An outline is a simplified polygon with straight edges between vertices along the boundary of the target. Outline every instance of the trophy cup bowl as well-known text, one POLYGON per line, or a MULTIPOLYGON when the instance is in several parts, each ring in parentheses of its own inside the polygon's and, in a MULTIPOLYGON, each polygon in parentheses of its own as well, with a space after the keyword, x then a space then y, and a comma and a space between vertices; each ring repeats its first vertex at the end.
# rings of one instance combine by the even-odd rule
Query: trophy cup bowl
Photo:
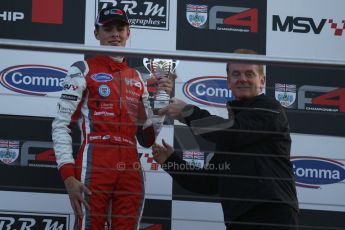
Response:
MULTIPOLYGON (((158 78, 167 77, 169 77, 170 73, 174 73, 177 65, 178 61, 171 59, 146 58, 143 58, 143 63, 146 68, 150 73, 150 75, 152 75, 158 78)), ((162 90, 158 90, 154 96, 153 109, 155 111, 160 109, 168 105, 170 100, 170 96, 166 91, 162 90)))

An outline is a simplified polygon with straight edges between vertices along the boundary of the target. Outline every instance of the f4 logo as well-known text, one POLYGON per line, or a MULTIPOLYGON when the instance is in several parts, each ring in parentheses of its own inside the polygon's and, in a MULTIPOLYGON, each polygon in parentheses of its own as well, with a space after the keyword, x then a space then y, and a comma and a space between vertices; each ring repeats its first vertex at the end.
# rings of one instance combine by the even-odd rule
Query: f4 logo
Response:
POLYGON ((215 6, 211 7, 207 15, 207 6, 203 5, 194 5, 188 4, 186 14, 187 20, 192 26, 197 27, 201 29, 205 28, 207 29, 204 25, 207 19, 209 20, 208 29, 212 30, 217 30, 239 32, 245 32, 258 33, 258 9, 256 8, 235 7, 225 6, 215 6))
POLYGON ((306 110, 326 112, 345 112, 345 88, 328 87, 322 86, 303 85, 299 88, 298 93, 298 108, 306 110))
POLYGON ((219 30, 226 30, 244 32, 251 32, 258 33, 258 10, 255 8, 232 7, 218 6, 213 6, 210 11, 210 23, 209 25, 210 29, 219 30), (220 12, 224 13, 228 13, 229 15, 224 17, 218 16, 220 12))

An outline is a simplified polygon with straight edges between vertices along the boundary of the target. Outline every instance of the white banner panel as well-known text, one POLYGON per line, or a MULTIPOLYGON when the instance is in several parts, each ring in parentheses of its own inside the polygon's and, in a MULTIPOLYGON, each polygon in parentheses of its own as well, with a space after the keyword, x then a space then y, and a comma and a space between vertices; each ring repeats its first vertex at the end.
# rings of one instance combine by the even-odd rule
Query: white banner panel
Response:
POLYGON ((70 65, 79 60, 83 60, 83 55, 52 53, 25 51, 5 50, 0 50, 0 56, 3 57, 0 66, 0 114, 36 116, 45 117, 54 117, 56 112, 58 98, 62 89, 62 82, 70 65))
POLYGON ((222 208, 220 203, 195 202, 187 201, 180 201, 172 200, 172 230, 189 229, 208 230, 212 229, 213 230, 225 230, 225 226, 224 221, 222 208))
POLYGON ((289 1, 283 0, 267 0, 267 50, 266 54, 269 56, 287 56, 303 58, 304 57, 324 59, 345 59, 345 17, 344 13, 345 5, 345 1, 341 0, 293 0, 289 1))
MULTIPOLYGON (((170 175, 164 171, 158 163, 153 160, 152 152, 152 148, 144 148, 139 146, 138 149, 139 154, 141 154, 141 161, 142 167, 145 173, 145 198, 147 199, 172 200, 172 179, 170 175)), ((173 126, 167 126, 169 125, 163 127, 157 139, 156 143, 162 144, 163 137, 165 141, 173 147, 173 126)))
POLYGON ((176 79, 175 90, 175 97, 184 101, 189 104, 193 104, 201 108, 206 109, 212 114, 222 116, 227 118, 228 116, 227 112, 225 108, 226 101, 232 98, 232 92, 227 88, 226 71, 226 63, 195 62, 193 61, 180 61, 176 70, 178 78, 176 79))
POLYGON ((293 164, 300 206, 301 209, 330 210, 333 211, 345 211, 345 138, 318 135, 296 134, 292 134, 292 148, 291 152, 292 158, 291 160, 293 164))
POLYGON ((4 191, 0 191, 0 226, 7 227, 6 229, 73 229, 74 217, 73 211, 70 205, 69 199, 67 194, 55 194, 37 193, 17 192, 9 191, 11 192, 4 191))
POLYGON ((87 1, 86 6, 85 41, 85 45, 99 45, 99 41, 96 40, 94 36, 94 24, 98 9, 110 6, 115 6, 125 10, 129 18, 131 33, 130 37, 127 43, 127 47, 155 50, 176 50, 176 22, 177 0, 172 0, 130 1, 120 0, 122 1, 110 0, 94 0, 90 1, 87 1))

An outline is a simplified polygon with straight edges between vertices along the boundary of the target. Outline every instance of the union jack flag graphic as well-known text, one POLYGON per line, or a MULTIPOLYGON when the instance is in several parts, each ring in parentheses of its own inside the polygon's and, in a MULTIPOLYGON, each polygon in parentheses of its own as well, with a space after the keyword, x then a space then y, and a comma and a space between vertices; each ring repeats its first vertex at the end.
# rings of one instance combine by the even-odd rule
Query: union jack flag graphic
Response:
POLYGON ((207 11, 207 7, 208 9, 207 5, 199 5, 187 4, 187 11, 194 11, 202 13, 206 13, 207 11))
POLYGON ((183 159, 187 160, 186 159, 200 160, 204 160, 204 154, 201 152, 191 151, 187 151, 183 153, 183 159))
POLYGON ((10 148, 14 149, 13 148, 15 149, 19 148, 19 141, 4 140, 0 140, 0 148, 10 148))
POLYGON ((296 85, 288 84, 284 84, 276 83, 275 86, 276 91, 292 92, 296 92, 296 85))

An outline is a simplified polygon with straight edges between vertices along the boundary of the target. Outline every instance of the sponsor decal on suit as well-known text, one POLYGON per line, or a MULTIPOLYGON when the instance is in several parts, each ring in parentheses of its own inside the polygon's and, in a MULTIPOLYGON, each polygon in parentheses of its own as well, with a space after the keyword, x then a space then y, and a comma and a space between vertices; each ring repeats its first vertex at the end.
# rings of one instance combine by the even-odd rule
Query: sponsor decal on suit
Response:
POLYGON ((103 97, 108 97, 110 95, 111 91, 108 85, 103 84, 101 85, 100 85, 98 89, 99 95, 101 95, 103 97))
POLYGON ((99 73, 95 74, 90 78, 97 82, 108 82, 112 80, 113 78, 114 77, 110 74, 104 73, 99 73))

